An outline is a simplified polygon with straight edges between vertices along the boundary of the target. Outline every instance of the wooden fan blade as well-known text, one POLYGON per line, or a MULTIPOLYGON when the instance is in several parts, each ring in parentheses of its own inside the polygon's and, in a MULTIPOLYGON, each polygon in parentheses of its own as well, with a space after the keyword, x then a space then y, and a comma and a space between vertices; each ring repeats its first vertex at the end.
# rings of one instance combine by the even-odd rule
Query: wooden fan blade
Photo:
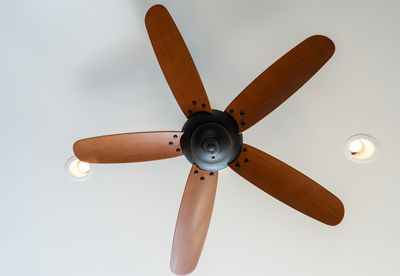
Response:
POLYGON ((211 109, 209 101, 198 72, 187 47, 179 31, 167 9, 161 5, 155 5, 148 10, 145 19, 146 28, 155 53, 166 80, 178 103, 184 114, 188 117, 197 112, 204 111, 211 113, 211 109))
POLYGON ((237 122, 239 127, 239 132, 242 132, 255 124, 275 109, 285 101, 303 85, 328 61, 335 51, 334 43, 327 37, 319 35, 315 35, 308 38, 284 55, 268 68, 244 89, 229 105, 225 111, 233 116, 237 122))
POLYGON ((242 152, 236 161, 229 164, 232 169, 244 178, 260 189, 284 203, 304 214, 329 225, 336 225, 340 223, 344 215, 344 207, 342 202, 334 195, 314 181, 288 165, 269 155, 249 145, 243 144, 242 152))
POLYGON ((205 240, 209 226, 213 208, 217 185, 218 176, 218 172, 210 172, 202 170, 193 165, 189 175, 183 196, 176 225, 172 248, 171 259, 170 265, 172 272, 179 275, 188 274, 194 270, 198 262, 205 240))
POLYGON ((95 137, 81 140, 74 143, 73 150, 78 159, 90 163, 118 163, 137 162, 155 160, 169 158, 179 156, 183 154, 180 148, 180 139, 183 133, 184 132, 159 131, 161 132, 144 132, 119 134, 95 137))

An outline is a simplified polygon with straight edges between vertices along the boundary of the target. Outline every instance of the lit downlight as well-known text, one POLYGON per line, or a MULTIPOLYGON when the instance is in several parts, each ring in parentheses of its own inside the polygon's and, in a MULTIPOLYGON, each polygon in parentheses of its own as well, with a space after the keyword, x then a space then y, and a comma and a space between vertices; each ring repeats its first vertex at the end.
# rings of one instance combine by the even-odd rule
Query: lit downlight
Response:
POLYGON ((90 164, 85 162, 81 161, 74 156, 67 160, 65 167, 69 174, 76 179, 81 179, 86 177, 90 174, 91 170, 90 164))
POLYGON ((356 135, 351 137, 346 141, 345 148, 345 155, 354 161, 361 162, 365 162, 373 160, 376 154, 378 143, 374 138, 367 135, 356 135))

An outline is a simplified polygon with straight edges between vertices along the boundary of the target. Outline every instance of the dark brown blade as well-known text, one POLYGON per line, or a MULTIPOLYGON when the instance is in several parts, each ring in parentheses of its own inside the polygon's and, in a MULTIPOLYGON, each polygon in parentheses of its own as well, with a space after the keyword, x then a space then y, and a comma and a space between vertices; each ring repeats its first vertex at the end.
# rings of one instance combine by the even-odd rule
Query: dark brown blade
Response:
POLYGON ((211 109, 207 95, 195 65, 184 41, 179 31, 167 9, 161 5, 155 5, 149 9, 146 15, 145 20, 146 27, 155 53, 166 80, 184 114, 188 117, 193 113, 204 111, 211 113, 211 109))
POLYGON ((262 190, 279 200, 304 214, 329 225, 336 225, 340 223, 344 215, 344 207, 341 201, 334 195, 314 181, 288 165, 269 155, 249 145, 243 144, 242 152, 236 161, 228 165, 237 173, 262 190))
POLYGON ((316 35, 308 38, 302 42, 283 56, 268 68, 244 89, 229 105, 225 111, 232 115, 239 125, 239 132, 242 132, 255 124, 275 109, 285 101, 303 85, 328 61, 335 51, 334 43, 328 38, 320 35, 316 35))
POLYGON ((192 272, 195 268, 198 262, 202 250, 209 226, 213 208, 217 185, 218 172, 209 172, 201 170, 193 165, 189 175, 183 196, 176 225, 172 249, 170 266, 173 273, 180 275, 192 272))
POLYGON ((73 150, 78 159, 90 163, 121 163, 146 161, 162 159, 174 157, 182 155, 182 152, 180 148, 180 139, 183 132, 159 131, 161 132, 146 132, 119 134, 95 137, 81 140, 74 143, 73 150))

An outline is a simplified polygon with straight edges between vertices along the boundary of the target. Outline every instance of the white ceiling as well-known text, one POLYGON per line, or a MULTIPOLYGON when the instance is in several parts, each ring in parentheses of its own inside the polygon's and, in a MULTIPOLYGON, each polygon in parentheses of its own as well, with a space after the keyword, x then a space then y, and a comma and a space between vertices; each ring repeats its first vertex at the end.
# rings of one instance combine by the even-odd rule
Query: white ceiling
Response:
MULTIPOLYGON (((336 194, 345 204, 346 214, 342 223, 335 227, 326 226, 291 209, 265 194, 228 169, 221 171, 213 218, 200 262, 193 275, 200 276, 222 275, 399 275, 400 220, 399 215, 400 98, 399 65, 400 34, 400 1, 232 1, 161 1, 169 9, 188 45, 214 108, 223 110, 242 89, 275 60, 311 34, 328 35, 337 44, 334 56, 313 78, 282 106, 244 134, 244 141, 260 148, 303 172, 336 194), (362 165, 347 160, 343 153, 344 142, 349 136, 359 133, 371 134, 380 142, 380 152, 375 162, 362 165)), ((96 165, 92 177, 84 182, 73 182, 64 171, 64 162, 73 155, 72 144, 77 139, 105 134, 152 130, 180 130, 185 120, 162 75, 145 31, 144 14, 155 1, 133 0, 96 0, 22 1, 2 0, 0 4, 0 114, 2 150, 0 196, 0 275, 20 275, 170 275, 169 258, 176 217, 190 165, 184 157, 147 163, 115 165, 96 165)))

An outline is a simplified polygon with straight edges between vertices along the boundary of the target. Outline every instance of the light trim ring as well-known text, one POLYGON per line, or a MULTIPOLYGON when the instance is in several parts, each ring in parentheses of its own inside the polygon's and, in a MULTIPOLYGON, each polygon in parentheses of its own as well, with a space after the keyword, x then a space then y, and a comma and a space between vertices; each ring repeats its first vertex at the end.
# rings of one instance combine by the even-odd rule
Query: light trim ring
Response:
POLYGON ((88 163, 82 161, 77 158, 76 156, 72 156, 67 160, 65 164, 65 168, 70 177, 71 177, 75 180, 86 180, 92 173, 92 166, 88 163))
POLYGON ((351 160, 358 163, 367 163, 371 162, 376 159, 376 157, 378 150, 378 143, 376 139, 368 135, 363 134, 359 134, 350 137, 346 142, 344 149, 346 158, 347 156, 351 160))

